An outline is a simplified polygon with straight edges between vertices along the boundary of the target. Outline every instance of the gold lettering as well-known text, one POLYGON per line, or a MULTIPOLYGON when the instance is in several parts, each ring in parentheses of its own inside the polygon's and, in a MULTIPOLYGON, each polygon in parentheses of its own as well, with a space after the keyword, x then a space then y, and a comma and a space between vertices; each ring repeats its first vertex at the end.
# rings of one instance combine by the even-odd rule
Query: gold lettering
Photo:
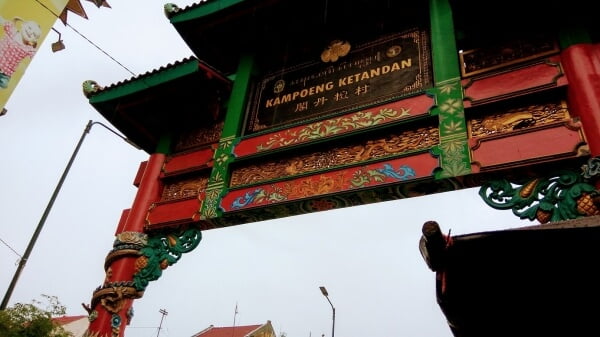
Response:
MULTIPOLYGON (((342 87, 370 79, 376 77, 407 68, 412 67, 412 59, 408 58, 399 62, 394 62, 390 64, 375 67, 370 69, 337 79, 337 87, 342 87)), ((336 87, 336 83, 332 81, 328 81, 305 88, 273 98, 266 99, 265 104, 266 108, 274 107, 278 105, 292 102, 300 98, 304 98, 326 92, 332 90, 336 87)), ((378 52, 376 55, 338 65, 338 70, 357 68, 363 68, 372 63, 373 60, 380 61, 380 56, 378 52)), ((336 69, 332 67, 327 68, 318 73, 301 78, 291 82, 296 84, 301 83, 306 83, 306 81, 335 73, 336 69)))
POLYGON ((325 91, 325 85, 324 83, 316 86, 315 87, 315 92, 316 94, 321 93, 325 91))
POLYGON ((288 93, 288 94, 283 95, 281 98, 281 103, 286 103, 291 101, 292 99, 292 95, 288 93))

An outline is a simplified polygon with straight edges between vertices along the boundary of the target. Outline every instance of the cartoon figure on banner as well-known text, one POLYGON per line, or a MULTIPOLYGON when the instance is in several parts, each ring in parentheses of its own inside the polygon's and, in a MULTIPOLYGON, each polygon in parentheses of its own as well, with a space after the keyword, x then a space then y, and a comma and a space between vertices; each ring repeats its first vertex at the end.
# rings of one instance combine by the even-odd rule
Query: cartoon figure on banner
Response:
POLYGON ((0 89, 4 89, 8 87, 11 77, 21 62, 26 58, 32 58, 37 50, 37 45, 42 33, 40 25, 34 21, 29 21, 16 17, 12 20, 7 20, 0 16, 0 23, 2 26, 4 34, 0 40, 0 89), (20 29, 16 26, 20 25, 20 29))

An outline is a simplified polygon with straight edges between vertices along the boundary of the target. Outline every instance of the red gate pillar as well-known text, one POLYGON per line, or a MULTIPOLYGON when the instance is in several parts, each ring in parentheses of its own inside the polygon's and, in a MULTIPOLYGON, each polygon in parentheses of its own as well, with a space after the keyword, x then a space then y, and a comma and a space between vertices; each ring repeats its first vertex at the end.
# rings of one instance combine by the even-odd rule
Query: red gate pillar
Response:
POLYGON ((586 134, 591 156, 594 157, 600 155, 600 44, 580 43, 569 46, 563 50, 561 57, 565 72, 569 81, 568 90, 569 104, 571 111, 581 119, 582 126, 586 134))
POLYGON ((125 327, 130 320, 133 314, 132 308, 133 300, 142 296, 144 292, 138 292, 134 286, 133 278, 136 268, 137 253, 145 240, 144 228, 146 215, 151 204, 159 200, 162 188, 159 176, 166 156, 160 153, 156 153, 151 155, 144 168, 133 204, 124 223, 118 227, 116 234, 115 247, 108 255, 105 264, 106 276, 102 285, 94 291, 89 311, 90 325, 84 336, 93 337, 120 337, 124 336, 125 327))

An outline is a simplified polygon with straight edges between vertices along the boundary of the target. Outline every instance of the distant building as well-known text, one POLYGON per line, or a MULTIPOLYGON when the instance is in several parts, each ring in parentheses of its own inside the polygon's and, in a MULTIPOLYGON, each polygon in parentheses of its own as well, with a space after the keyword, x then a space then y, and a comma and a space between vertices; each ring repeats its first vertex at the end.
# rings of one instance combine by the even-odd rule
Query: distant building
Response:
POLYGON ((269 319, 265 324, 259 325, 234 326, 232 327, 215 327, 211 325, 207 328, 195 334, 190 337, 275 337, 275 333, 269 319))
POLYGON ((74 337, 82 337, 87 329, 89 325, 89 321, 87 315, 79 315, 77 316, 65 316, 54 318, 52 319, 59 324, 67 331, 72 333, 74 337))

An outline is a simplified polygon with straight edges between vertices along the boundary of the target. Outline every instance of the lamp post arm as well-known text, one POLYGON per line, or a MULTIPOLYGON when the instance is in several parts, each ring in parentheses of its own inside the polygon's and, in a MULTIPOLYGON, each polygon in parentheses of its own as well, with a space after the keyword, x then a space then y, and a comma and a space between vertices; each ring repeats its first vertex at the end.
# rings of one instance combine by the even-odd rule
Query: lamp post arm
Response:
POLYGON ((65 180, 83 142, 87 134, 90 132, 93 122, 90 120, 86 126, 72 154, 68 163, 61 176, 59 181, 39 222, 19 263, 11 282, 8 288, 1 304, 0 305, 0 310, 5 310, 7 306, 15 286, 36 242, 48 216, 65 180))
POLYGON ((101 122, 95 121, 89 125, 90 129, 94 124, 102 125, 100 126, 104 127, 104 128, 131 145, 137 149, 140 150, 141 148, 131 140, 128 138, 120 134, 111 128, 101 122))

